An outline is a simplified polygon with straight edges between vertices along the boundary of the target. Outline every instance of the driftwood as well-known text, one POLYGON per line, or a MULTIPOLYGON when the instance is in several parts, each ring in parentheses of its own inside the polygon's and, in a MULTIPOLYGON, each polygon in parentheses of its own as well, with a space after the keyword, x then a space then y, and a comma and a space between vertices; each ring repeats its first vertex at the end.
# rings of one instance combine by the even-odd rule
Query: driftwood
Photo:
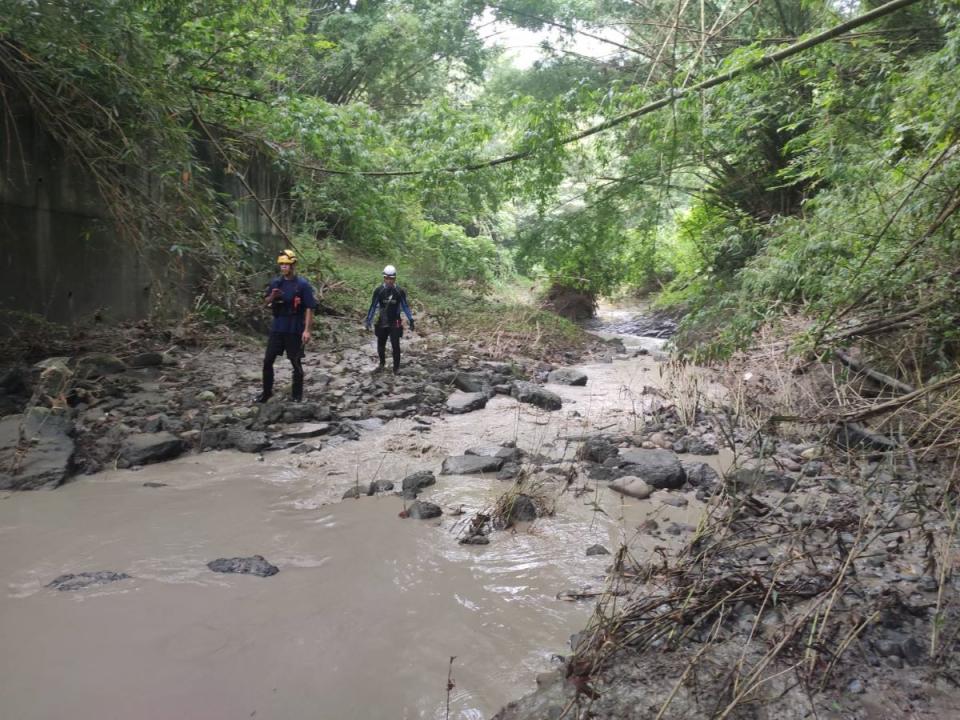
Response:
POLYGON ((840 362, 855 372, 860 373, 873 380, 899 393, 904 394, 913 393, 916 389, 910 385, 890 376, 875 370, 855 359, 844 351, 837 349, 834 354, 840 362))

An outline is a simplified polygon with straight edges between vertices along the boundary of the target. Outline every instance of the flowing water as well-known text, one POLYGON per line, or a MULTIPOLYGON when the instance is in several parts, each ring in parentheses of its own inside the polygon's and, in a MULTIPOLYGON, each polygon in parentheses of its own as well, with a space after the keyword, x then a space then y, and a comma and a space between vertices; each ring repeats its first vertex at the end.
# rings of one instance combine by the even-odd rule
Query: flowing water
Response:
POLYGON ((456 536, 471 514, 489 507, 510 484, 479 476, 443 476, 420 496, 444 507, 446 513, 436 521, 401 520, 402 500, 393 495, 338 502, 345 489, 379 478, 397 481, 413 470, 438 470, 444 456, 514 439, 525 450, 571 459, 577 444, 568 438, 590 432, 636 429, 644 400, 643 386, 657 384, 657 366, 647 356, 582 367, 591 377, 586 388, 550 386, 564 398, 564 409, 550 414, 498 395, 483 411, 433 420, 429 433, 415 432, 412 419, 397 420, 370 430, 360 439, 306 455, 273 452, 262 459, 234 452, 203 453, 136 471, 114 471, 81 478, 55 491, 0 495, 0 717, 21 720, 183 719, 484 718, 533 687, 536 674, 555 666, 554 654, 568 652, 568 637, 585 626, 593 604, 557 599, 564 590, 601 589, 609 556, 586 557, 585 549, 596 542, 612 549, 624 539, 641 555, 662 542, 635 530, 646 518, 695 523, 700 509, 690 493, 688 506, 680 509, 655 500, 628 502, 601 486, 578 497, 555 486, 557 513, 517 532, 494 532, 489 546, 460 546, 456 536), (210 559, 260 554, 281 569, 273 578, 211 573, 205 565, 210 559), (59 592, 45 586, 60 574, 102 570, 126 572, 131 579, 75 592, 59 592), (451 656, 454 689, 446 691, 451 656))

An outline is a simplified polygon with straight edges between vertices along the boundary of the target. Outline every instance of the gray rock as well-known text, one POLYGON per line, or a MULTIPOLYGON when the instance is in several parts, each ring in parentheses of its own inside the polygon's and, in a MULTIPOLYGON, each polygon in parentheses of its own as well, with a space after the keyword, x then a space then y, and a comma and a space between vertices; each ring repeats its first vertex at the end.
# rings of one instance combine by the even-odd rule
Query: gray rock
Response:
POLYGON ((478 447, 468 448, 465 452, 466 455, 471 455, 481 457, 488 457, 501 458, 508 462, 519 460, 520 450, 515 447, 491 446, 483 446, 478 447))
POLYGON ((429 470, 422 470, 406 476, 402 481, 401 486, 405 495, 410 494, 416 495, 422 489, 433 485, 437 482, 434 473, 429 470))
POLYGON ((676 454, 669 450, 657 449, 631 449, 621 451, 620 456, 623 463, 628 466, 626 470, 644 480, 651 486, 657 489, 680 489, 686 480, 686 474, 676 454))
POLYGON ((519 494, 513 497, 506 514, 505 521, 505 526, 509 527, 518 522, 527 522, 532 521, 539 517, 539 513, 535 502, 533 498, 525 494, 519 494))
POLYGON ((77 359, 75 370, 77 376, 84 378, 92 378, 101 377, 122 372, 127 369, 127 365, 121 360, 115 356, 104 353, 90 353, 77 359))
POLYGON ((858 678, 854 678, 854 679, 850 681, 847 687, 847 691, 852 694, 862 694, 866 692, 865 688, 862 681, 858 678))
POLYGON ((156 352, 148 352, 135 355, 128 360, 129 367, 136 368, 154 367, 163 365, 163 354, 156 352))
POLYGON ((512 480, 519 476, 521 469, 520 464, 516 462, 505 462, 502 468, 497 472, 497 480, 512 480))
POLYGON ((598 543, 587 548, 586 553, 587 556, 593 556, 610 555, 610 551, 606 548, 598 543))
POLYGON ((418 395, 412 393, 408 393, 393 397, 381 402, 381 407, 387 410, 398 410, 408 407, 412 405, 416 405, 419 399, 418 395))
POLYGON ((442 510, 438 505, 428 502, 417 500, 410 505, 407 509, 407 517, 414 519, 431 519, 442 515, 442 510))
POLYGON ((599 435, 588 438, 581 447, 578 454, 582 459, 599 463, 603 463, 609 459, 619 456, 619 450, 610 438, 599 435))
POLYGON ((362 493, 360 487, 355 485, 351 487, 346 491, 342 494, 342 499, 357 499, 363 494, 372 494, 370 493, 362 493))
POLYGON ((609 486, 610 489, 623 495, 639 499, 647 499, 655 489, 642 479, 635 476, 625 476, 613 480, 609 486))
POLYGON ((95 572, 85 572, 77 574, 64 574, 51 581, 46 587, 68 592, 103 585, 130 578, 126 573, 119 573, 108 571, 99 571, 95 572))
POLYGON ((282 412, 281 417, 284 423, 289 424, 306 422, 311 420, 326 421, 330 420, 332 416, 329 406, 316 403, 305 402, 303 403, 287 403, 281 406, 282 412))
POLYGON ((148 488, 154 488, 167 487, 168 485, 167 483, 157 482, 145 482, 141 485, 148 488))
POLYGON ((380 493, 384 493, 392 491, 395 488, 394 483, 388 480, 375 480, 370 483, 366 495, 371 496, 380 493))
POLYGON ((548 374, 547 382, 572 386, 585 386, 589 377, 582 371, 571 368, 562 368, 553 371, 548 374))
POLYGON ((471 373, 457 373, 453 381, 454 386, 465 393, 480 393, 487 394, 490 389, 490 381, 489 377, 479 374, 471 373))
POLYGON ((279 569, 267 561, 260 554, 249 557, 220 558, 206 564, 211 571, 221 573, 251 574, 263 577, 268 577, 278 573, 279 569))
POLYGON ((490 542, 489 537, 480 533, 470 535, 459 540, 459 544, 472 545, 488 545, 490 542))
POLYGON ((286 428, 283 432, 284 436, 291 438, 303 439, 307 439, 323 435, 329 433, 332 426, 328 423, 305 423, 292 428, 286 428))
POLYGON ((179 438, 167 432, 159 432, 157 433, 140 433, 129 436, 121 447, 120 458, 130 466, 135 465, 143 465, 160 462, 172 459, 180 455, 185 449, 185 443, 179 438))
POLYGON ((484 408, 488 401, 488 396, 483 393, 471 393, 455 392, 447 398, 446 405, 447 412, 454 414, 461 414, 484 408))
POLYGON ((719 479, 719 474, 710 465, 700 462, 690 462, 688 463, 682 463, 686 476, 687 481, 691 486, 696 488, 713 486, 719 479))
POLYGON ((252 453, 260 452, 270 447, 271 443, 264 432, 234 428, 217 428, 204 432, 202 439, 202 449, 220 449, 235 448, 241 452, 252 453))
POLYGON ((687 453, 695 455, 713 455, 718 454, 718 449, 713 445, 696 436, 685 436, 673 443, 673 451, 680 453, 687 453))
POLYGON ((511 387, 511 396, 523 403, 531 404, 546 410, 559 410, 562 406, 562 400, 558 395, 532 383, 525 381, 514 381, 511 387))
POLYGON ((36 407, 21 415, 11 415, 0 419, 0 490, 31 490, 43 488, 54 488, 62 484, 70 475, 74 453, 73 424, 66 416, 52 413, 45 408, 36 407))
POLYGON ((480 473, 493 473, 499 471, 505 463, 503 458, 468 455, 461 456, 450 456, 444 459, 441 471, 441 475, 456 475, 480 473))
POLYGON ((788 476, 773 470, 758 468, 739 468, 726 478, 736 491, 761 492, 768 490, 777 490, 783 492, 790 492, 796 482, 788 476))

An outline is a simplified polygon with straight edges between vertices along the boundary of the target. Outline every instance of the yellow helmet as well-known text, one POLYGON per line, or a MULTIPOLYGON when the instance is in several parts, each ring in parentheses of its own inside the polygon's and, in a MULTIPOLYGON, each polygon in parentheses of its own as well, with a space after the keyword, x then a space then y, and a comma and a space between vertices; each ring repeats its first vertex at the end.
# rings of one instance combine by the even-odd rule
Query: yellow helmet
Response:
POLYGON ((277 260, 277 264, 285 264, 292 265, 296 263, 297 261, 295 253, 292 250, 286 249, 278 256, 277 260))

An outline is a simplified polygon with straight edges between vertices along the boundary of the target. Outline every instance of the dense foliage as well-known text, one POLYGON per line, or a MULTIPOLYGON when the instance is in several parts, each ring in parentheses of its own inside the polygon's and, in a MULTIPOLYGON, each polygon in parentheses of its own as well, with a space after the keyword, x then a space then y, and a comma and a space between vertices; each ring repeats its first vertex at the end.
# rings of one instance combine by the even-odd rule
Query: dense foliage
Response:
POLYGON ((239 268, 260 250, 222 210, 223 199, 206 180, 218 171, 241 175, 257 162, 266 162, 288 177, 292 214, 282 220, 290 241, 312 258, 332 244, 357 252, 385 254, 429 268, 437 283, 466 281, 479 293, 512 268, 594 297, 629 290, 664 289, 660 300, 687 308, 688 343, 709 328, 713 352, 747 344, 757 328, 790 313, 815 319, 814 341, 829 338, 832 326, 855 313, 896 314, 922 305, 929 343, 923 363, 949 364, 957 353, 959 244, 957 236, 960 10, 950 0, 922 0, 760 70, 744 72, 706 91, 686 92, 698 83, 736 69, 879 5, 869 1, 735 0, 731 3, 606 0, 517 0, 503 5, 461 0, 261 0, 250 3, 105 0, 47 3, 0 0, 0 85, 5 99, 22 96, 53 135, 90 169, 130 239, 231 258, 239 268), (559 33, 531 68, 511 67, 484 38, 493 20, 559 33), (622 115, 671 94, 678 100, 624 122, 622 115), (586 37, 606 53, 585 55, 575 41, 586 37), (602 131, 571 141, 586 129, 604 123, 602 131))

